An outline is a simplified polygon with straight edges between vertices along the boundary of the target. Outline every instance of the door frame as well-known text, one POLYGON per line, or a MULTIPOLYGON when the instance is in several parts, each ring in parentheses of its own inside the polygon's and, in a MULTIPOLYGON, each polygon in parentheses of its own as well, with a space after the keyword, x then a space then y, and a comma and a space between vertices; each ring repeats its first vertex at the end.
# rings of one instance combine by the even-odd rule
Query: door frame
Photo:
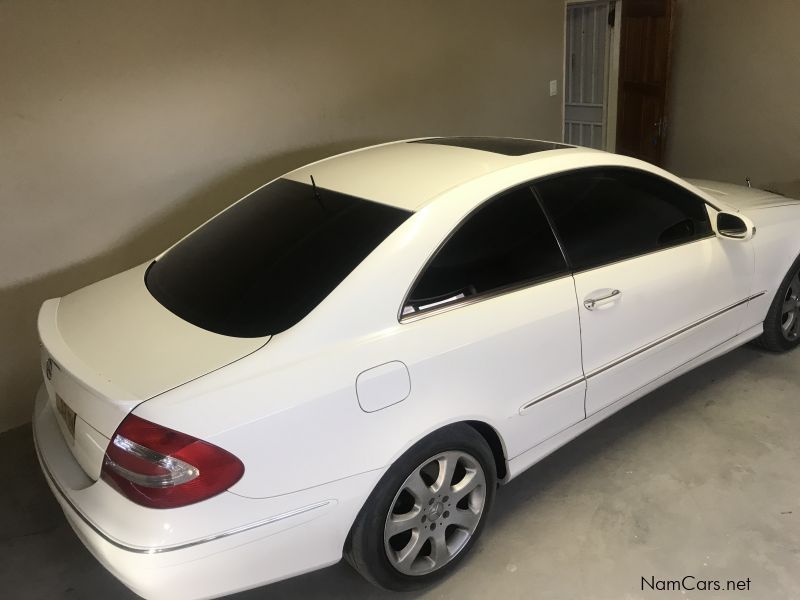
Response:
MULTIPOLYGON (((615 25, 610 29, 607 47, 608 53, 606 64, 605 93, 605 104, 603 112, 604 150, 615 153, 616 148, 618 97, 620 53, 621 39, 620 30, 623 0, 608 0, 609 5, 615 4, 615 25)), ((561 141, 565 141, 566 91, 566 81, 568 8, 573 5, 592 3, 597 3, 599 0, 564 0, 564 17, 562 54, 561 119, 561 141)))

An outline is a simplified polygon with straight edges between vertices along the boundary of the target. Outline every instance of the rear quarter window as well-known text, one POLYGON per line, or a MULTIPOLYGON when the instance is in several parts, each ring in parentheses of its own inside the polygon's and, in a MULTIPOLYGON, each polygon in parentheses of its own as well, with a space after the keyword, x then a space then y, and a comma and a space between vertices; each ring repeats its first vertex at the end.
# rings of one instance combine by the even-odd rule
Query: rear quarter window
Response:
POLYGON ((467 217, 439 249, 413 286, 403 307, 402 315, 406 315, 437 308, 471 297, 528 285, 567 273, 567 265, 545 215, 529 187, 522 186, 489 200, 467 217))

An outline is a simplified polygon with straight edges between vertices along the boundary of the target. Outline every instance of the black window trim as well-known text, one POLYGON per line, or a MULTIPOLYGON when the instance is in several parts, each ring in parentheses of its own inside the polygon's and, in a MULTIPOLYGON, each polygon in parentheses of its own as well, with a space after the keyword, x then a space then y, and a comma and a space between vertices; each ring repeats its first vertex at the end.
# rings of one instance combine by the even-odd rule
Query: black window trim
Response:
POLYGON ((574 269, 562 241, 561 236, 535 185, 553 178, 570 174, 601 169, 611 169, 619 171, 625 171, 645 174, 679 187, 696 198, 705 205, 718 212, 723 212, 719 207, 682 185, 658 174, 646 170, 633 167, 613 165, 593 165, 593 166, 570 169, 546 175, 530 182, 531 189, 545 214, 558 241, 563 254, 573 276, 638 258, 670 250, 709 239, 717 236, 709 214, 709 221, 711 225, 711 233, 687 241, 637 254, 579 270, 574 269))
POLYGON ((559 238, 546 211, 543 211, 548 224, 555 237, 561 255, 564 260, 566 268, 563 272, 529 279, 490 290, 481 293, 410 313, 402 314, 411 293, 422 276, 439 253, 449 241, 464 225, 471 217, 489 203, 502 196, 527 187, 531 194, 532 198, 542 210, 543 209, 530 180, 520 184, 516 184, 494 194, 471 209, 436 247, 412 280, 404 295, 398 311, 398 322, 404 324, 451 310, 546 283, 572 276, 570 265, 559 238))
POLYGON ((405 324, 452 310, 568 277, 657 253, 704 241, 716 236, 713 226, 710 234, 685 242, 620 259, 581 270, 575 270, 567 254, 560 234, 542 200, 536 184, 552 178, 580 172, 601 169, 613 169, 647 174, 677 186, 691 194, 707 206, 718 212, 722 212, 719 207, 682 185, 655 173, 639 168, 615 165, 592 165, 592 166, 569 169, 550 174, 512 186, 495 194, 484 200, 470 210, 437 246, 419 270, 408 287, 399 308, 397 318, 399 324, 405 324), (533 279, 498 288, 411 313, 402 314, 411 293, 425 271, 446 244, 476 212, 493 200, 505 194, 513 192, 524 187, 528 187, 546 218, 567 267, 565 272, 533 279))

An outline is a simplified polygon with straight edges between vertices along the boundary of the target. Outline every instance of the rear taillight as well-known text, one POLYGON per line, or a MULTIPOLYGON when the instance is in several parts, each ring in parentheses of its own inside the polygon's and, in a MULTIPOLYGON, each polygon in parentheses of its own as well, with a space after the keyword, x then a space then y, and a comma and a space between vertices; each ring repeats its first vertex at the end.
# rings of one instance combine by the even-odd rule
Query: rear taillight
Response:
POLYGON ((129 414, 116 431, 106 451, 101 474, 101 478, 129 499, 143 506, 154 508, 174 508, 198 502, 219 494, 237 482, 244 473, 244 467, 240 460, 230 453, 218 447, 183 433, 156 424, 129 414))

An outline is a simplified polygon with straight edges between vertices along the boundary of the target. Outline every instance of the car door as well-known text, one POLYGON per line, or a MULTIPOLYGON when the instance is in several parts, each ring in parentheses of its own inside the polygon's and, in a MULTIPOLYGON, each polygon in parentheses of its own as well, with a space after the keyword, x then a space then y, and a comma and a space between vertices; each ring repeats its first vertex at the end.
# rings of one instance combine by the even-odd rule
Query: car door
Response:
POLYGON ((429 417, 446 407, 449 414, 488 416, 501 432, 510 459, 584 418, 584 384, 581 366, 577 302, 571 275, 549 224, 529 186, 522 186, 489 199, 461 222, 423 268, 405 300, 401 316, 402 345, 413 348, 407 359, 414 399, 424 399, 429 417))
POLYGON ((710 221, 715 210, 688 189, 654 174, 628 168, 594 168, 565 173, 536 183, 535 189, 553 222, 573 271, 580 312, 584 372, 587 379, 586 412, 589 416, 737 335, 750 292, 753 270, 753 251, 750 243, 716 237, 710 221))

